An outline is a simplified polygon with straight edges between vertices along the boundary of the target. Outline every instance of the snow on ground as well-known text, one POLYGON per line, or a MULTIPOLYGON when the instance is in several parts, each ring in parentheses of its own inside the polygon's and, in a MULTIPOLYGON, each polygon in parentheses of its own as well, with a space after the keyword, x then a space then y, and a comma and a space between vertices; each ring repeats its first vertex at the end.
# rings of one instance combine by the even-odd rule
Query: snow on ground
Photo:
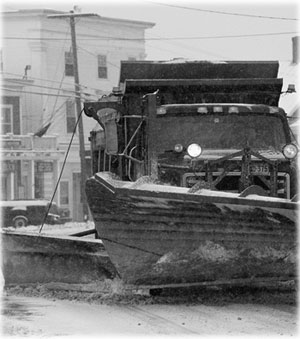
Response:
MULTIPOLYGON (((41 230, 41 234, 52 235, 70 235, 79 232, 90 230, 95 228, 94 223, 93 221, 88 221, 86 222, 68 222, 64 224, 59 224, 55 225, 45 224, 41 230)), ((4 230, 15 231, 23 233, 39 233, 39 231, 41 227, 40 225, 36 226, 37 225, 29 225, 25 227, 14 228, 16 227, 7 227, 3 228, 4 230)), ((94 235, 91 236, 94 237, 94 235)))
POLYGON ((257 337, 266 336, 297 336, 297 309, 292 297, 284 292, 267 293, 263 291, 258 294, 253 292, 242 293, 233 295, 232 292, 205 291, 195 294, 191 293, 182 295, 177 292, 170 296, 132 296, 110 295, 105 298, 99 294, 87 294, 86 298, 77 298, 77 294, 69 294, 69 298, 57 292, 42 298, 31 294, 32 290, 27 293, 19 289, 19 293, 15 290, 6 291, 3 299, 2 322, 2 337, 30 337, 75 336, 79 338, 93 336, 101 337, 122 336, 128 336, 171 335, 181 336, 192 335, 205 336, 209 335, 222 336, 238 336, 253 335, 257 337))
MULTIPOLYGON (((281 291, 277 289, 243 290, 233 289, 225 291, 219 290, 200 290, 164 292, 156 296, 148 294, 127 294, 119 280, 106 281, 97 289, 87 292, 61 288, 57 289, 53 286, 17 286, 9 288, 5 287, 3 291, 1 303, 1 321, 0 330, 2 338, 21 337, 88 337, 93 336, 102 337, 123 336, 121 337, 169 335, 184 336, 188 335, 215 336, 243 336, 247 335, 262 336, 297 336, 298 312, 296 291, 281 291)), ((94 223, 90 221, 81 223, 71 222, 61 225, 44 225, 41 234, 64 236, 94 228, 94 223)), ((29 226, 16 229, 12 227, 6 228, 12 231, 38 233, 41 226, 29 226)))

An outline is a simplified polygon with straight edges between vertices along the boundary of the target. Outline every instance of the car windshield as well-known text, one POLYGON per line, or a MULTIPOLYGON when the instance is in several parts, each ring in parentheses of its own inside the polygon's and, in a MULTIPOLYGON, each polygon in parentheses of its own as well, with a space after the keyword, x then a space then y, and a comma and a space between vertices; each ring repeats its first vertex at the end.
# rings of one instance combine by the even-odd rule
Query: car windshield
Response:
POLYGON ((212 114, 214 115, 188 116, 162 116, 156 119, 156 129, 157 135, 156 139, 157 151, 166 150, 172 150, 176 144, 182 144, 185 148, 191 143, 198 143, 202 147, 208 149, 239 149, 248 146, 257 149, 269 149, 281 151, 282 146, 286 144, 286 136, 284 130, 283 123, 279 116, 271 115, 242 115, 232 114, 224 115, 212 114))

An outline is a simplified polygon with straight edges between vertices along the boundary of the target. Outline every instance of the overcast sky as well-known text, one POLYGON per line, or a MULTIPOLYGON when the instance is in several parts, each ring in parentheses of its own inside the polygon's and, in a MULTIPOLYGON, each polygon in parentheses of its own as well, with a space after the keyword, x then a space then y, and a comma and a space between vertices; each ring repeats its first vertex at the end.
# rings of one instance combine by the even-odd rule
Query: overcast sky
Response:
POLYGON ((9 10, 36 8, 45 8, 66 11, 72 10, 74 5, 80 6, 82 13, 94 12, 102 16, 151 22, 156 24, 154 28, 147 30, 146 39, 146 46, 147 60, 167 60, 180 57, 197 60, 279 60, 290 61, 292 56, 292 36, 300 35, 299 22, 299 7, 296 0, 227 1, 215 0, 206 1, 202 0, 194 1, 172 0, 141 0, 137 1, 91 0, 82 1, 70 0, 53 1, 49 0, 44 2, 33 0, 27 1, 3 0, 2 5, 2 11, 9 10))

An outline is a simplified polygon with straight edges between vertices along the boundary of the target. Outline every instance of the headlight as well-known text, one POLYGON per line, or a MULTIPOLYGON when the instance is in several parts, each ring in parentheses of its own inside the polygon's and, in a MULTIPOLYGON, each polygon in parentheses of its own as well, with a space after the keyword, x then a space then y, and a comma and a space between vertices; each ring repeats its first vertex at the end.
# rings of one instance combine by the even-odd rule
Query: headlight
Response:
POLYGON ((183 146, 180 144, 176 144, 174 147, 174 151, 177 153, 181 153, 183 150, 183 146))
POLYGON ((282 151, 284 155, 287 159, 291 159, 295 158, 298 152, 298 151, 297 147, 293 144, 288 144, 284 146, 282 151))
POLYGON ((187 153, 188 153, 190 157, 195 158, 201 155, 202 151, 202 149, 199 144, 194 143, 192 144, 190 144, 187 149, 187 153))

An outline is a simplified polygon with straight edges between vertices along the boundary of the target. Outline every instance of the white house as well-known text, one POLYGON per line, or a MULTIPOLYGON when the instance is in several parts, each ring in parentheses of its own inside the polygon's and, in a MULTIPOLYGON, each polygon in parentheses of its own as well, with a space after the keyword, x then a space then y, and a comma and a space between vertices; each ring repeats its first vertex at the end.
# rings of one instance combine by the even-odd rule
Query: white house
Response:
MULTIPOLYGON (((50 198, 50 192, 55 187, 58 174, 71 138, 77 118, 75 104, 74 68, 70 30, 70 21, 69 16, 54 18, 50 15, 71 14, 50 10, 31 10, 5 11, 1 15, 3 38, 0 63, 2 75, 1 106, 2 122, 2 139, 14 139, 18 135, 28 136, 38 144, 37 140, 52 136, 56 137, 55 144, 58 152, 53 159, 44 157, 44 166, 37 167, 36 161, 43 161, 32 156, 30 167, 31 187, 24 183, 21 160, 20 170, 16 171, 14 166, 7 167, 11 170, 2 172, 2 192, 11 183, 15 183, 10 195, 13 199, 39 197, 50 198), (52 161, 57 161, 58 171, 56 164, 49 166, 52 161)), ((79 78, 82 102, 87 99, 96 100, 103 95, 109 93, 119 80, 120 60, 142 60, 146 59, 145 48, 145 30, 154 27, 153 23, 97 16, 75 17, 75 23, 79 78)), ((80 172, 79 139, 77 130, 55 200, 60 206, 69 208, 74 220, 82 220, 82 206, 80 198, 80 172)), ((83 115, 85 150, 89 150, 88 132, 95 127, 94 121, 83 115)), ((13 152, 9 156, 4 142, 1 150, 3 167, 9 161, 19 161, 20 157, 14 159, 13 152)), ((36 149, 31 149, 33 155, 36 149)))

